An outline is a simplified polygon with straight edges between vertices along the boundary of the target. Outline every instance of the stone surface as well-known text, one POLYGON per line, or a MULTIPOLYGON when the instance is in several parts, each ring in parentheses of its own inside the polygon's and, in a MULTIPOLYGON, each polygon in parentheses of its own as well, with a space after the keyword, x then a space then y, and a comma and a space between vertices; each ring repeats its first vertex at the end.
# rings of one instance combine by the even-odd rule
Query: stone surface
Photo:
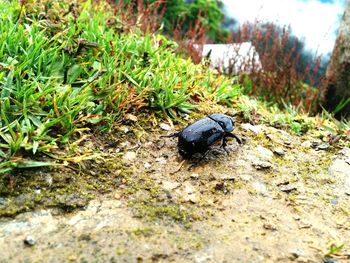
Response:
MULTIPOLYGON (((35 210, 20 214, 14 218, 0 218, 0 262, 135 262, 139 261, 152 262, 323 262, 324 251, 329 251, 329 244, 335 239, 344 244, 350 240, 348 210, 350 199, 343 187, 347 186, 348 149, 338 152, 320 151, 310 148, 300 149, 300 138, 261 126, 264 133, 256 136, 246 132, 245 141, 235 152, 214 154, 190 169, 192 161, 178 158, 176 140, 159 140, 159 132, 144 138, 135 159, 125 162, 120 154, 106 156, 103 161, 112 160, 109 167, 103 163, 96 164, 104 169, 94 171, 94 175, 82 172, 82 177, 101 178, 114 188, 107 188, 99 195, 95 195, 89 203, 79 203, 74 195, 66 195, 66 198, 56 197, 63 206, 67 200, 77 205, 66 213, 60 206, 49 209, 36 205, 35 210), (271 150, 277 147, 289 149, 283 158, 274 156, 271 150), (23 244, 24 239, 31 235, 37 243, 32 247, 23 244), (266 130, 270 136, 265 138, 266 130)), ((130 139, 121 141, 118 147, 123 151, 137 152, 129 150, 138 143, 130 139)), ((26 197, 39 196, 44 192, 44 188, 35 188, 32 195, 20 195, 19 199, 25 203, 26 197)), ((81 191, 88 197, 92 187, 105 187, 97 182, 93 182, 81 191)), ((65 184, 72 184, 74 178, 68 173, 65 184)), ((5 206, 10 203, 7 198, 1 197, 0 203, 5 206)), ((47 172, 37 176, 43 180, 51 174, 47 172)), ((52 187, 58 182, 53 178, 51 183, 44 187, 52 187)))
POLYGON ((331 164, 328 170, 329 175, 333 178, 336 178, 338 182, 338 188, 341 193, 346 193, 344 194, 350 195, 350 165, 347 161, 350 157, 350 149, 348 148, 344 148, 340 153, 340 154, 331 164))

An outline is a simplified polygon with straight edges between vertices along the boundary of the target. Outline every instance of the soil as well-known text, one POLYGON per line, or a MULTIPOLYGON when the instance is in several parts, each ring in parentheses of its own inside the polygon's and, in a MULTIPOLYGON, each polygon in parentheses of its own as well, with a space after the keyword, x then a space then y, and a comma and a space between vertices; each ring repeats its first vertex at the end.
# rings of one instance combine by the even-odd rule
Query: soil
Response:
POLYGON ((145 128, 135 124, 132 119, 129 124, 121 126, 106 136, 92 134, 75 145, 84 161, 61 159, 63 166, 35 170, 19 171, 3 179, 0 206, 1 215, 0 224, 0 262, 322 262, 350 262, 350 256, 350 149, 342 145, 325 147, 322 141, 311 135, 297 136, 275 128, 263 125, 239 124, 235 131, 244 141, 243 146, 230 139, 228 148, 229 154, 216 146, 205 159, 192 168, 193 161, 182 161, 177 152, 176 139, 160 137, 175 131, 165 131, 172 127, 162 124, 160 128, 145 128))

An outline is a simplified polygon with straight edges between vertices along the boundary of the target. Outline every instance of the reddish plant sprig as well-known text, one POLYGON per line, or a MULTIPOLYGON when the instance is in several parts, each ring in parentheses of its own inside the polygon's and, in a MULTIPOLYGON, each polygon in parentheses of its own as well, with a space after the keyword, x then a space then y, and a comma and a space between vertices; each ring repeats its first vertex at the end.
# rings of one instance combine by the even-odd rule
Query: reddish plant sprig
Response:
MULTIPOLYGON (((270 101, 274 101, 280 104, 285 102, 292 105, 301 107, 308 112, 316 110, 316 106, 319 102, 319 98, 318 91, 312 87, 321 81, 318 76, 320 71, 321 57, 316 57, 300 70, 300 62, 302 49, 300 47, 300 41, 296 38, 292 37, 290 33, 290 27, 284 27, 280 29, 273 23, 263 23, 256 21, 253 23, 245 23, 228 39, 232 42, 237 43, 249 41, 256 49, 262 65, 263 70, 249 66, 255 64, 250 61, 244 61, 248 64, 242 68, 249 68, 250 76, 252 79, 252 85, 249 94, 261 97, 266 100, 270 101), (305 80, 309 83, 309 87, 303 84, 305 80)), ((243 81, 246 74, 241 74, 241 80, 243 81)))

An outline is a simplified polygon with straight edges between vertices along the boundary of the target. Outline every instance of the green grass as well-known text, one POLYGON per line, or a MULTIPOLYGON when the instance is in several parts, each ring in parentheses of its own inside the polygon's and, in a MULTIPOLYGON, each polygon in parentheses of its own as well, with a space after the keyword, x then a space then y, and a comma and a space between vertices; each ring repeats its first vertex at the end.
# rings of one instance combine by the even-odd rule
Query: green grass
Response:
POLYGON ((52 163, 28 161, 25 157, 41 153, 49 153, 55 150, 58 146, 69 142, 74 134, 94 125, 105 131, 126 112, 139 112, 143 110, 150 110, 162 116, 169 116, 174 118, 195 108, 198 101, 207 100, 229 104, 239 96, 241 89, 238 84, 233 84, 226 78, 214 76, 211 72, 175 54, 177 44, 159 34, 144 34, 135 27, 129 28, 110 12, 111 8, 102 4, 94 5, 89 1, 79 3, 72 7, 69 2, 45 1, 27 4, 23 6, 14 1, 0 1, 0 173, 8 173, 12 168, 35 167, 52 163), (111 25, 106 18, 119 22, 111 25))

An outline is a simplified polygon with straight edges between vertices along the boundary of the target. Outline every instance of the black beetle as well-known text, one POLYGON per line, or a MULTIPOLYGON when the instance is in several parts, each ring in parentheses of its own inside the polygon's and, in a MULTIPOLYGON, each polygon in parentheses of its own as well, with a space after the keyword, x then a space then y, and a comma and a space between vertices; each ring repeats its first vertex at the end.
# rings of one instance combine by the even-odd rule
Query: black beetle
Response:
POLYGON ((233 118, 223 114, 216 113, 200 119, 184 128, 183 130, 177 133, 173 134, 167 137, 178 137, 178 150, 180 154, 183 158, 187 159, 191 157, 197 153, 203 153, 202 159, 208 153, 211 146, 221 141, 221 146, 226 152, 227 141, 227 137, 233 137, 241 144, 242 142, 240 138, 231 132, 233 131, 234 127, 234 122, 233 118))

